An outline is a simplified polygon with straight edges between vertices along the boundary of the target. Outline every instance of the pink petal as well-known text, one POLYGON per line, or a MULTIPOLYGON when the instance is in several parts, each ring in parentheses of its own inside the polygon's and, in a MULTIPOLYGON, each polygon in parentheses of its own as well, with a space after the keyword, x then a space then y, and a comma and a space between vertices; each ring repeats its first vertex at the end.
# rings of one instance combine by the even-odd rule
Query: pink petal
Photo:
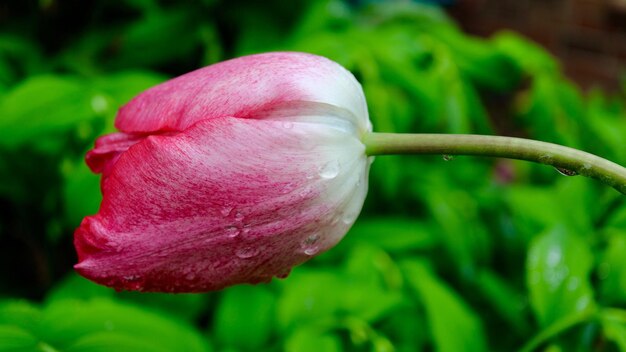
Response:
POLYGON ((94 173, 102 173, 104 177, 108 176, 113 166, 121 154, 127 150, 131 146, 144 139, 146 135, 121 133, 113 133, 101 137, 96 140, 94 149, 88 152, 85 159, 87 164, 94 173))
MULTIPOLYGON (((88 279, 119 289, 178 292, 197 292, 220 289, 233 284, 267 282, 274 276, 285 277, 292 267, 333 246, 345 233, 360 211, 367 189, 367 174, 369 163, 364 153, 364 147, 353 132, 322 123, 281 121, 265 120, 226 118, 201 120, 179 134, 149 136, 129 147, 117 160, 103 186, 103 201, 99 214, 84 219, 74 236, 79 259, 76 269, 88 279)), ((167 108, 146 106, 146 111, 134 110, 139 117, 137 124, 127 115, 119 124, 126 129, 139 129, 146 124, 155 129, 187 126, 208 110, 200 107, 190 108, 186 115, 171 115, 160 118, 156 111, 167 108)), ((135 139, 127 136, 117 136, 100 142, 100 153, 104 156, 107 146, 115 153, 135 139)), ((189 104, 187 95, 159 87, 147 95, 162 94, 163 99, 179 98, 189 104)), ((227 64, 221 70, 237 75, 227 64)), ((214 105, 211 109, 229 110, 234 106, 220 108, 214 105)), ((253 98, 245 98, 242 91, 239 97, 249 103, 253 98)), ((182 104, 170 110, 179 114, 182 104)), ((224 86, 213 89, 233 90, 224 86)), ((147 101, 144 95, 138 102, 147 101)))
POLYGON ((367 108, 361 92, 361 87, 351 74, 338 64, 323 57, 301 53, 280 52, 247 56, 215 64, 189 73, 152 88, 139 95, 120 110, 116 120, 116 127, 121 131, 129 133, 151 133, 157 131, 181 131, 202 120, 227 116, 243 118, 261 118, 290 102, 310 102, 321 103, 348 111, 352 116, 359 117, 355 124, 360 130, 372 129, 366 114, 367 108))

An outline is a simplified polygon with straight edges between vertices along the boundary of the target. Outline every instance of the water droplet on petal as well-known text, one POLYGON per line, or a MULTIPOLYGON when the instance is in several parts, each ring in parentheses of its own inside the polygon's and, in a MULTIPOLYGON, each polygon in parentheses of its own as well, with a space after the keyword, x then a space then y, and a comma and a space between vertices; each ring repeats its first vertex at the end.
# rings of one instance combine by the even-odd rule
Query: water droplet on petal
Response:
POLYGON ((320 237, 319 234, 311 234, 303 241, 303 245, 305 245, 306 246, 316 244, 320 237))
POLYGON ((363 184, 364 180, 363 174, 360 174, 358 178, 356 183, 356 187, 360 187, 363 184))
POLYGON ((224 216, 228 216, 231 212, 233 209, 233 207, 228 206, 224 206, 220 211, 220 213, 224 216))
POLYGON ((340 171, 340 166, 338 160, 334 160, 330 162, 319 168, 319 176, 325 179, 332 179, 336 177, 339 173, 340 171))
POLYGON ((231 238, 237 237, 240 234, 241 230, 235 226, 229 226, 225 228, 226 232, 226 235, 231 238))
POLYGON ((123 276, 123 278, 126 282, 126 288, 130 290, 140 291, 143 290, 143 283, 141 280, 141 276, 139 275, 126 275, 128 276, 123 276))
POLYGON ((343 223, 349 225, 347 224, 352 224, 355 220, 358 214, 350 212, 345 214, 342 220, 343 223))
POLYGON ((315 247, 309 247, 311 248, 306 248, 304 251, 305 254, 311 256, 316 254, 319 250, 319 248, 315 247))
POLYGON ((442 157, 444 161, 450 161, 454 159, 454 156, 452 155, 444 154, 442 157))
POLYGON ((302 241, 301 246, 303 250, 303 252, 307 255, 312 255, 316 254, 319 250, 318 242, 320 238, 320 234, 311 234, 302 241))
POLYGON ((282 124, 283 128, 288 129, 292 129, 293 127, 293 123, 291 122, 285 122, 282 124))
POLYGON ((555 168, 561 175, 568 176, 575 176, 579 174, 576 171, 564 168, 556 167, 555 168))
POLYGON ((282 279, 284 279, 288 277, 291 271, 290 269, 286 271, 287 272, 277 274, 276 277, 282 279))
POLYGON ((289 193, 293 191, 295 187, 295 184, 293 183, 286 183, 282 189, 281 193, 285 194, 289 193))
POLYGON ((238 249, 235 253, 236 256, 240 258, 245 259, 251 258, 259 254, 259 249, 255 247, 249 246, 251 247, 245 247, 238 249))

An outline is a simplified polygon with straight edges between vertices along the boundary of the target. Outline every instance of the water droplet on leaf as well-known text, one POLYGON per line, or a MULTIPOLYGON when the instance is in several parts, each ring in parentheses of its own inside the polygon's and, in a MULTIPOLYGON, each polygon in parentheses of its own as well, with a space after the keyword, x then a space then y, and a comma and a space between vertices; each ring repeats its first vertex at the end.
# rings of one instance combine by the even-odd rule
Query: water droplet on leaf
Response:
POLYGON ((568 290, 573 291, 574 291, 579 288, 580 283, 580 279, 576 277, 571 277, 567 285, 568 290))
POLYGON ((94 112, 101 114, 105 113, 108 110, 109 106, 108 102, 104 96, 100 95, 96 95, 92 97, 91 102, 91 106, 94 112))

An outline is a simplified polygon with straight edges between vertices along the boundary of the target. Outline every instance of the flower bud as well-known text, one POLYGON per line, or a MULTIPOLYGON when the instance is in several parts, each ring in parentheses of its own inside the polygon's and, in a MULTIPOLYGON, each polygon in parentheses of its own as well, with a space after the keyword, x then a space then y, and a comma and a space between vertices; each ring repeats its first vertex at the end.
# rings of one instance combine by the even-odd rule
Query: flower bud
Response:
POLYGON ((366 103, 360 85, 350 73, 338 64, 322 57, 299 53, 268 53, 233 59, 194 71, 147 90, 121 108, 116 118, 116 127, 120 132, 100 137, 85 159, 92 170, 102 174, 102 203, 98 214, 85 218, 74 234, 79 261, 75 269, 88 279, 117 289, 170 292, 198 292, 221 289, 233 284, 267 282, 274 277, 286 277, 293 267, 332 247, 345 235, 360 211, 367 192, 367 176, 370 163, 359 136, 371 130, 366 103))

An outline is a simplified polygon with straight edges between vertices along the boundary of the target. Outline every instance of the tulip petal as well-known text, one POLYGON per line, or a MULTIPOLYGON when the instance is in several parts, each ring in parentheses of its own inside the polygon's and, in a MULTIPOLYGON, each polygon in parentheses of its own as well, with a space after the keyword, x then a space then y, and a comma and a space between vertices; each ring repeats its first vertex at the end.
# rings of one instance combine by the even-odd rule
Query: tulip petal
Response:
POLYGON ((322 103, 347 111, 354 119, 353 123, 360 132, 372 129, 367 114, 367 108, 360 85, 350 73, 337 63, 322 57, 303 53, 278 52, 247 56, 219 63, 191 72, 149 89, 121 108, 116 119, 116 127, 121 131, 129 133, 153 133, 157 131, 181 131, 202 120, 228 116, 242 118, 263 118, 262 111, 269 112, 293 103, 305 102, 322 103))
MULTIPOLYGON (((339 113, 331 105, 321 104, 317 107, 308 100, 300 108, 294 102, 280 114, 266 114, 264 119, 234 117, 197 120, 177 115, 183 121, 175 128, 189 127, 176 134, 147 136, 128 147, 110 168, 106 182, 102 183, 104 197, 99 214, 85 218, 75 234, 75 244, 80 258, 76 268, 86 278, 117 289, 176 292, 198 292, 220 289, 233 284, 267 282, 274 276, 285 277, 291 268, 332 247, 343 237, 360 212, 367 190, 367 175, 370 162, 364 152, 364 147, 355 134, 337 124, 337 118, 328 115, 329 109, 339 113), (283 118, 288 111, 300 113, 293 119, 283 118)), ((136 125, 128 118, 119 123, 126 129, 137 130, 153 117, 151 129, 171 128, 174 120, 157 118, 158 113, 134 111, 141 116, 143 123, 136 125)), ((133 139, 118 136, 122 142, 109 144, 124 146, 133 139)), ((167 100, 178 94, 170 91, 167 100)))
POLYGON ((144 135, 121 133, 113 133, 101 137, 96 140, 95 147, 87 153, 85 160, 90 169, 95 173, 102 173, 104 177, 108 176, 111 169, 121 154, 133 145, 145 138, 144 135))

